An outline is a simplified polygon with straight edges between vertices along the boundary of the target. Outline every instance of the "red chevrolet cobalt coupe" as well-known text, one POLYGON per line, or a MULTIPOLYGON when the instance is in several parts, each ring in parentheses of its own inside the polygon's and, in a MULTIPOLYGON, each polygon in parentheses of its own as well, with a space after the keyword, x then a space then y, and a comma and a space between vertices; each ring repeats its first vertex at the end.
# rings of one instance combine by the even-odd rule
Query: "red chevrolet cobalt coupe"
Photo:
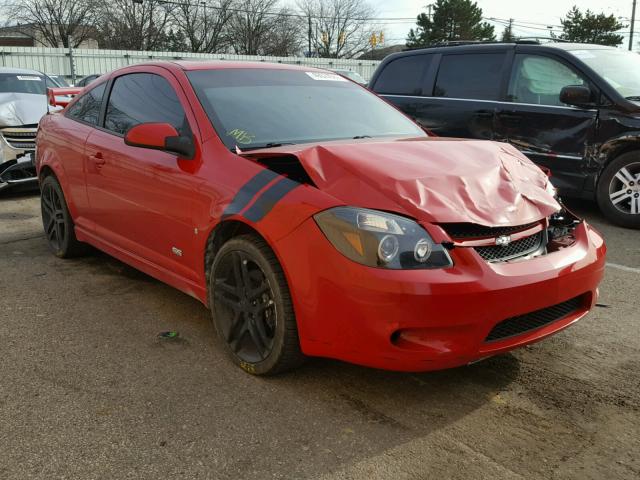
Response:
POLYGON ((88 243, 200 300, 211 309, 214 327, 235 363, 251 374, 272 374, 297 366, 305 356, 323 356, 390 370, 422 371, 459 366, 533 342, 559 331, 586 315, 595 302, 606 256, 603 238, 592 228, 563 208, 545 174, 509 144, 431 138, 407 117, 362 87, 332 72, 281 65, 222 62, 171 62, 128 66, 97 79, 62 111, 43 118, 37 137, 37 168, 42 190, 42 216, 48 242, 55 255, 65 258, 80 254, 88 243))

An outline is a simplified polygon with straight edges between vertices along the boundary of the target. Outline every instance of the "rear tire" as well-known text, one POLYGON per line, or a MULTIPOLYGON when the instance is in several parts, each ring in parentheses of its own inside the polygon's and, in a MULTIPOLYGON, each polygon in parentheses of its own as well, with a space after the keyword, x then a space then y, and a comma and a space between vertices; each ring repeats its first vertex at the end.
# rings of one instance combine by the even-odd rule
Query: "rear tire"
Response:
POLYGON ((75 234, 75 226, 67 206, 61 186, 55 177, 51 175, 44 178, 41 185, 41 210, 44 230, 50 250, 59 258, 70 258, 80 256, 86 253, 88 249, 87 244, 78 241, 75 234))
POLYGON ((599 207, 606 217, 614 223, 627 228, 640 229, 640 152, 628 152, 613 160, 604 170, 599 180, 597 188, 597 199, 599 207))
POLYGON ((226 242, 217 253, 212 263, 209 281, 209 298, 214 326, 220 339, 234 362, 247 372, 256 375, 271 375, 295 368, 305 360, 301 351, 295 315, 288 286, 282 269, 275 255, 265 241, 254 235, 241 235, 226 242))

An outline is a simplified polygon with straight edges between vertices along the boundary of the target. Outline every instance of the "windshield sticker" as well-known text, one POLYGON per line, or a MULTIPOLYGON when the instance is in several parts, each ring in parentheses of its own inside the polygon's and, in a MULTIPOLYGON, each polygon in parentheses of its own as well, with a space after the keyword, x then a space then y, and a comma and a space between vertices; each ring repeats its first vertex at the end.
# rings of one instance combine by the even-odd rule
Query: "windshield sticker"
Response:
POLYGON ((234 129, 226 133, 231 137, 235 139, 239 144, 249 144, 255 139, 255 135, 252 135, 244 130, 238 129, 234 129))
POLYGON ((334 81, 347 82, 348 80, 338 74, 326 72, 305 72, 309 77, 315 80, 328 81, 334 81))
POLYGON ((41 81, 41 78, 36 76, 23 76, 19 75, 17 76, 18 80, 29 81, 41 81))
POLYGON ((576 51, 571 51, 571 52, 575 57, 584 59, 589 58, 594 58, 596 57, 592 53, 587 50, 574 50, 576 51))

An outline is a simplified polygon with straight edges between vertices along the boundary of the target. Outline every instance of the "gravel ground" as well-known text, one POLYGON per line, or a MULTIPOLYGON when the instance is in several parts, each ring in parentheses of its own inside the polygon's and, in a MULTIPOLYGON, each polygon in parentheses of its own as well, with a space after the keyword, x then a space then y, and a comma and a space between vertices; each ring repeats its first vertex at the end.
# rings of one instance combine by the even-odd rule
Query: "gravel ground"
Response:
POLYGON ((541 343, 464 368, 425 374, 405 374, 372 370, 328 360, 313 360, 297 372, 265 380, 244 374, 225 357, 210 327, 208 311, 197 301, 99 252, 82 259, 62 261, 49 254, 41 229, 38 197, 29 194, 0 196, 0 479, 154 479, 177 478, 246 479, 368 479, 487 478, 636 479, 640 477, 640 232, 609 226, 591 204, 571 204, 604 232, 610 251, 601 300, 605 305, 569 329, 541 343), (179 330, 180 340, 159 340, 159 331, 179 330))

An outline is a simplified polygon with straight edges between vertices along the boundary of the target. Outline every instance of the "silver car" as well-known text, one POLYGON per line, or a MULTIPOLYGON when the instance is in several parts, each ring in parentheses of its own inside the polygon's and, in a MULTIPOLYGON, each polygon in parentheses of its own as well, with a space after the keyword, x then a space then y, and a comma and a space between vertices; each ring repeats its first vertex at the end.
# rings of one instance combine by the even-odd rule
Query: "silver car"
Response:
POLYGON ((23 184, 37 181, 34 165, 35 140, 38 124, 42 116, 48 112, 48 103, 45 89, 52 86, 43 74, 34 70, 0 67, 0 190, 18 184, 23 184))

